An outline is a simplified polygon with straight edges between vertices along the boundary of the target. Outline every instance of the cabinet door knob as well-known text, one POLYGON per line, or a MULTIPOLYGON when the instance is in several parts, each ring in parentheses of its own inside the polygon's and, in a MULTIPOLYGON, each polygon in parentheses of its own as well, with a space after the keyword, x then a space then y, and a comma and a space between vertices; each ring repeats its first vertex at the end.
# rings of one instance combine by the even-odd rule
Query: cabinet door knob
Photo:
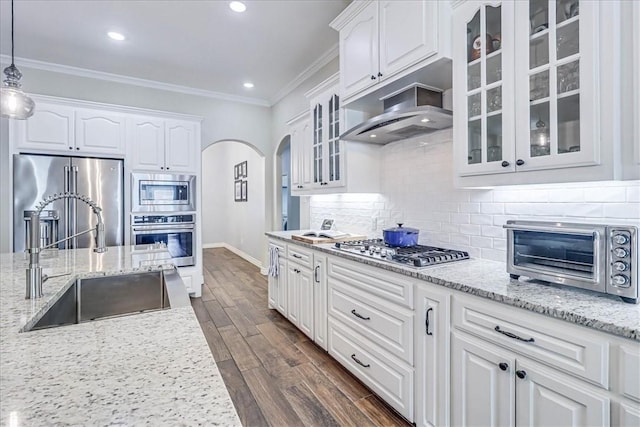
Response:
POLYGON ((502 362, 498 364, 499 368, 503 371, 506 371, 508 368, 508 364, 503 362, 502 362))
POLYGON ((167 167, 166 166, 166 170, 169 170, 171 168, 167 167))
POLYGON ((162 166, 159 168, 162 170, 164 170, 164 167, 162 166))
POLYGON ((376 80, 376 77, 373 75, 371 75, 371 80, 376 80))
POLYGON ((507 161, 503 161, 501 164, 502 167, 507 167, 511 164, 507 161))
POLYGON ((518 370, 517 372, 516 370, 516 376, 521 379, 524 379, 526 376, 526 371, 522 370, 518 370))
POLYGON ((516 161, 516 165, 520 166, 524 165, 525 162, 523 161, 525 160, 519 159, 516 161))
POLYGON ((78 147, 76 147, 76 150, 80 150, 80 148, 78 147))
POLYGON ((73 150, 73 147, 71 146, 68 147, 70 148, 68 149, 73 150))
POLYGON ((377 76, 380 77, 382 77, 384 75, 380 72, 378 72, 377 76))

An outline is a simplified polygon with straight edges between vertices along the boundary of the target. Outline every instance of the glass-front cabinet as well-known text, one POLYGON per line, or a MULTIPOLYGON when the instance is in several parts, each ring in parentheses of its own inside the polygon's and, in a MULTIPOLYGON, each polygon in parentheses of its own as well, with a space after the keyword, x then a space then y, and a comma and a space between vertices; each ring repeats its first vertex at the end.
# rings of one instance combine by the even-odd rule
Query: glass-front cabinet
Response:
POLYGON ((598 160, 597 139, 597 65, 595 61, 598 48, 596 9, 598 2, 579 0, 531 0, 511 2, 470 1, 459 7, 454 14, 454 80, 456 123, 456 162, 459 175, 474 175, 597 164, 598 160))
POLYGON ((333 187, 343 185, 343 167, 344 163, 342 142, 339 138, 341 127, 341 121, 340 98, 338 94, 338 85, 318 95, 311 100, 311 107, 313 132, 312 145, 312 185, 317 188, 333 187))

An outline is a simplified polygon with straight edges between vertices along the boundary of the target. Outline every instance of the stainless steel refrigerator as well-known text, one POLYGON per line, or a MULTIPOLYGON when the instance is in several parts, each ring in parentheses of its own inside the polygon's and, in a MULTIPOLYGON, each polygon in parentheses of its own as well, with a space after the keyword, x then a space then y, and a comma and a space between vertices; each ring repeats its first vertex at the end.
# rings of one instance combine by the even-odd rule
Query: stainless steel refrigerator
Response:
MULTIPOLYGON (((14 155, 13 161, 14 235, 14 251, 19 252, 25 250, 28 228, 28 214, 44 197, 57 193, 71 192, 87 196, 102 208, 102 213, 106 231, 106 246, 122 245, 124 241, 124 169, 122 160, 38 155, 14 155)), ((97 219, 91 208, 82 201, 64 198, 46 206, 41 214, 41 246, 50 244, 56 241, 96 226, 97 219)), ((61 249, 90 248, 95 247, 95 232, 92 231, 55 246, 61 249)))

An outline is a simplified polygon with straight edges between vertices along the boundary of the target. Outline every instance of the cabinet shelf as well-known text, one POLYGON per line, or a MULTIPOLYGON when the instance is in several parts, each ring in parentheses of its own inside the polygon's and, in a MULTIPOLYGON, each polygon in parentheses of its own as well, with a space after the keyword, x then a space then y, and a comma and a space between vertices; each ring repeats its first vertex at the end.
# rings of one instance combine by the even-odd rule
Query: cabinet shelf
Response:
POLYGON ((487 112, 486 117, 490 117, 495 116, 502 114, 502 110, 500 109, 501 110, 496 110, 488 113, 487 112))
POLYGON ((471 122, 480 120, 482 117, 482 115, 475 115, 477 116, 473 116, 468 118, 468 122, 471 122))
POLYGON ((544 97, 546 98, 542 98, 532 101, 530 101, 530 106, 533 106, 542 104, 547 103, 550 101, 550 97, 544 97))
POLYGON ((550 31, 547 27, 547 29, 540 31, 530 35, 530 41, 533 42, 537 43, 541 42, 544 37, 544 36, 549 34, 550 31))
POLYGON ((576 95, 580 93, 580 89, 576 89, 574 90, 568 91, 557 95, 557 99, 561 99, 570 97, 576 95))
POLYGON ((497 50, 490 53, 486 55, 486 59, 489 59, 498 56, 502 53, 502 49, 501 48, 497 50))
POLYGON ((556 25, 556 29, 560 29, 566 26, 570 25, 575 22, 579 20, 579 15, 575 15, 577 16, 572 17, 561 22, 557 24, 556 25))
POLYGON ((480 63, 482 58, 480 58, 482 57, 478 58, 467 63, 469 68, 475 65, 480 63))

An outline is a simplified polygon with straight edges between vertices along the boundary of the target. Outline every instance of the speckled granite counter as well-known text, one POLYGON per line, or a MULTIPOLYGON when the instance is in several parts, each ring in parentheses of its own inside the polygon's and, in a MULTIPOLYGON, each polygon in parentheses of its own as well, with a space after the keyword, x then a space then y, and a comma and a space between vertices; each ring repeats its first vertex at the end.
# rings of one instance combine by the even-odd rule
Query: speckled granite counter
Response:
POLYGON ((268 236, 344 258, 431 282, 442 286, 525 309, 630 339, 640 341, 640 305, 626 304, 616 297, 570 287, 546 284, 540 281, 512 280, 507 273, 505 263, 476 259, 461 261, 433 266, 418 270, 359 256, 334 249, 332 244, 320 244, 312 245, 291 239, 292 231, 266 233, 268 236))
POLYGON ((54 297, 67 289, 74 278, 134 271, 156 269, 169 257, 165 251, 139 252, 127 247, 111 247, 105 254, 96 254, 87 249, 47 252, 40 258, 46 274, 53 275, 67 272, 71 274, 50 279, 44 283, 44 297, 37 300, 25 300, 25 269, 28 263, 25 254, 0 254, 0 421, 3 426, 60 425, 153 425, 240 425, 240 421, 191 307, 177 308, 31 332, 18 332, 35 316, 39 316, 54 297))

